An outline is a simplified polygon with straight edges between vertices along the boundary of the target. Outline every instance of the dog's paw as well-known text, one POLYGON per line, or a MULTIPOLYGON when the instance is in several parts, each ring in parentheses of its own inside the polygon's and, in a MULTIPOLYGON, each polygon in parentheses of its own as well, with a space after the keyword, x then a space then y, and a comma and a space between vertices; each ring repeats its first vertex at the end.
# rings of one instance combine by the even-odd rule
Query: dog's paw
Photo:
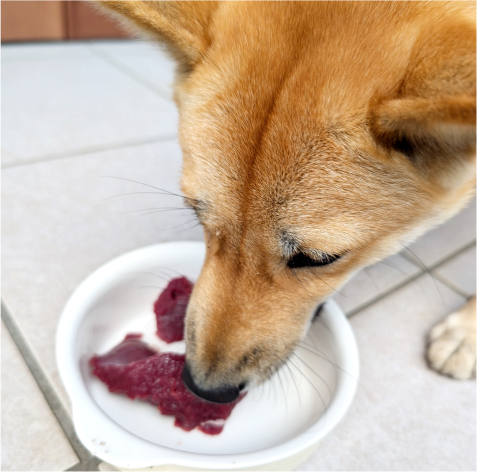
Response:
POLYGON ((427 352, 427 357, 432 368, 441 373, 457 379, 468 379, 475 377, 476 367, 476 326, 475 297, 460 310, 447 316, 444 321, 434 327, 429 334, 429 344, 427 352))

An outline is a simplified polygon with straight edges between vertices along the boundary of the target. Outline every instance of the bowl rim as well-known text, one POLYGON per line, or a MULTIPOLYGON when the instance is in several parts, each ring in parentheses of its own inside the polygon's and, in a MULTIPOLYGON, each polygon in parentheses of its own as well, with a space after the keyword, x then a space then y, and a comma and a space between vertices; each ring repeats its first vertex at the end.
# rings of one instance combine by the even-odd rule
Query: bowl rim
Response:
POLYGON ((356 391, 359 373, 359 356, 356 340, 348 320, 334 300, 328 300, 319 315, 332 334, 339 358, 336 390, 328 405, 326 415, 321 416, 310 426, 292 438, 280 444, 253 452, 234 454, 205 454, 182 451, 155 444, 137 436, 120 426, 103 411, 92 397, 82 379, 78 363, 75 358, 76 334, 80 326, 85 307, 108 288, 114 286, 114 275, 117 270, 132 262, 143 259, 148 260, 161 253, 184 249, 187 245, 190 249, 204 251, 204 243, 195 241, 182 241, 155 244, 130 251, 111 260, 98 268, 79 285, 68 300, 61 315, 56 334, 56 356, 60 377, 71 402, 74 427, 80 441, 95 456, 115 466, 129 468, 142 468, 169 465, 196 467, 214 470, 225 468, 229 470, 254 467, 281 460, 300 453, 316 444, 333 429, 345 414, 349 407, 356 391), (107 446, 112 443, 124 444, 119 455, 110 452, 107 446))

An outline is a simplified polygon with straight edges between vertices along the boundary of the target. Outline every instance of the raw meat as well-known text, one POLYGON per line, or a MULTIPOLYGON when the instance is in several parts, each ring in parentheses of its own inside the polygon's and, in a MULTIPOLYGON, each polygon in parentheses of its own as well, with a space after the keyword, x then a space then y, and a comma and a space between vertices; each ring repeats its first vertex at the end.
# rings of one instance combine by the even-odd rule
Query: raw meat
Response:
POLYGON ((226 404, 212 403, 201 399, 190 392, 183 383, 181 376, 185 361, 185 355, 174 353, 158 353, 149 348, 146 344, 139 340, 140 335, 130 334, 117 346, 107 353, 101 356, 95 356, 89 361, 93 368, 93 374, 108 385, 110 392, 124 394, 133 399, 145 400, 157 406, 162 414, 175 416, 175 425, 187 431, 197 428, 207 434, 213 435, 218 434, 222 431, 224 423, 237 403, 244 397, 245 393, 232 403, 226 404))
POLYGON ((184 335, 184 320, 188 302, 192 291, 193 285, 185 276, 180 278, 172 279, 154 304, 154 311, 156 315, 157 325, 157 334, 160 338, 168 343, 182 340, 184 335))

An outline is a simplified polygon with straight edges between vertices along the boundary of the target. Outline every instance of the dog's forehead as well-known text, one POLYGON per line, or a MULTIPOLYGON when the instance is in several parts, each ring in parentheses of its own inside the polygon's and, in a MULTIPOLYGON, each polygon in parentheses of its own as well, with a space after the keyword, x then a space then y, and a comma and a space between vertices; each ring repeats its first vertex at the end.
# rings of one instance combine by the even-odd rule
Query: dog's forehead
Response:
POLYGON ((181 142, 184 154, 184 171, 183 182, 184 190, 196 198, 231 204, 239 204, 242 199, 233 197, 255 194, 278 203, 294 192, 297 197, 311 186, 317 190, 322 187, 329 190, 329 181, 339 175, 341 180, 356 181, 365 171, 364 162, 368 161, 373 166, 373 158, 368 150, 371 139, 359 119, 349 119, 345 122, 324 120, 320 117, 320 113, 309 104, 307 112, 290 98, 293 89, 266 98, 254 96, 237 95, 217 96, 203 103, 183 106, 181 117, 181 142))
POLYGON ((219 124, 212 120, 202 122, 203 130, 197 134, 187 132, 188 139, 184 149, 185 154, 183 184, 184 191, 190 196, 204 201, 209 204, 209 217, 221 221, 242 221, 247 218, 275 229, 313 227, 326 225, 331 233, 344 230, 344 223, 353 219, 355 229, 357 216, 363 227, 369 228, 369 220, 375 219, 376 201, 380 202, 381 209, 400 190, 399 177, 392 168, 375 159, 367 150, 368 145, 364 131, 358 132, 356 127, 351 133, 339 126, 331 126, 316 122, 310 125, 304 119, 302 127, 298 116, 287 122, 288 116, 276 109, 273 115, 254 122, 247 120, 248 128, 238 124, 234 116, 231 121, 225 120, 219 124))
MULTIPOLYGON (((315 110, 302 111, 297 100, 293 99, 293 86, 261 80, 253 74, 246 80, 236 79, 230 84, 222 84, 211 90, 207 80, 198 80, 198 84, 187 98, 180 103, 181 115, 181 142, 184 153, 184 171, 183 184, 186 191, 203 193, 204 200, 217 200, 216 196, 224 193, 228 195, 243 194, 250 189, 254 180, 263 190, 282 178, 281 173, 286 171, 288 184, 294 179, 302 179, 301 173, 306 161, 321 150, 322 154, 333 150, 333 139, 324 130, 315 110), (292 171, 297 167, 301 167, 300 172, 292 171)), ((335 156, 339 150, 334 149, 335 156)))
MULTIPOLYGON (((344 230, 343 222, 353 220, 366 227, 387 204, 393 206, 400 189, 413 187, 407 182, 405 186, 399 179, 409 180, 405 174, 378 159, 374 142, 366 127, 366 109, 377 85, 365 80, 358 93, 340 90, 342 84, 331 81, 324 84, 311 73, 308 60, 297 61, 287 67, 272 71, 270 61, 254 62, 253 67, 231 72, 226 66, 206 66, 177 88, 177 97, 181 115, 180 127, 181 143, 184 153, 183 189, 187 195, 209 203, 210 217, 230 221, 244 220, 247 215, 256 222, 265 221, 267 226, 316 226, 317 217, 330 228, 334 220, 339 224, 329 232, 344 230), (381 208, 376 208, 375 201, 380 201, 381 208)), ((412 189, 406 198, 411 199, 412 189)))
POLYGON ((184 151, 184 162, 183 185, 184 191, 195 198, 212 204, 222 212, 227 209, 234 215, 246 203, 251 207, 267 209, 271 207, 282 207, 293 199, 299 201, 312 186, 316 189, 339 172, 341 167, 349 170, 353 165, 345 151, 329 136, 310 136, 301 132, 295 133, 283 129, 284 125, 279 123, 264 125, 259 122, 255 124, 255 130, 229 127, 224 122, 214 130, 215 125, 209 122, 209 127, 204 122, 202 134, 205 138, 195 139, 188 133, 187 145, 183 145, 184 151))

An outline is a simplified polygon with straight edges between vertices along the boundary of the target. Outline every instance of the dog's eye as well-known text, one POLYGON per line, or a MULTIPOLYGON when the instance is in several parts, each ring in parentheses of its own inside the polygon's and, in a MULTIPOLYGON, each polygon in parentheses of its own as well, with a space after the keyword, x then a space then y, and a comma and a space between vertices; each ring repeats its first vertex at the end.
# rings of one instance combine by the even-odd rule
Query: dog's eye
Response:
POLYGON ((292 258, 288 260, 287 265, 290 268, 298 268, 320 266, 329 265, 341 257, 338 255, 325 254, 319 259, 314 259, 301 252, 296 254, 292 258))

